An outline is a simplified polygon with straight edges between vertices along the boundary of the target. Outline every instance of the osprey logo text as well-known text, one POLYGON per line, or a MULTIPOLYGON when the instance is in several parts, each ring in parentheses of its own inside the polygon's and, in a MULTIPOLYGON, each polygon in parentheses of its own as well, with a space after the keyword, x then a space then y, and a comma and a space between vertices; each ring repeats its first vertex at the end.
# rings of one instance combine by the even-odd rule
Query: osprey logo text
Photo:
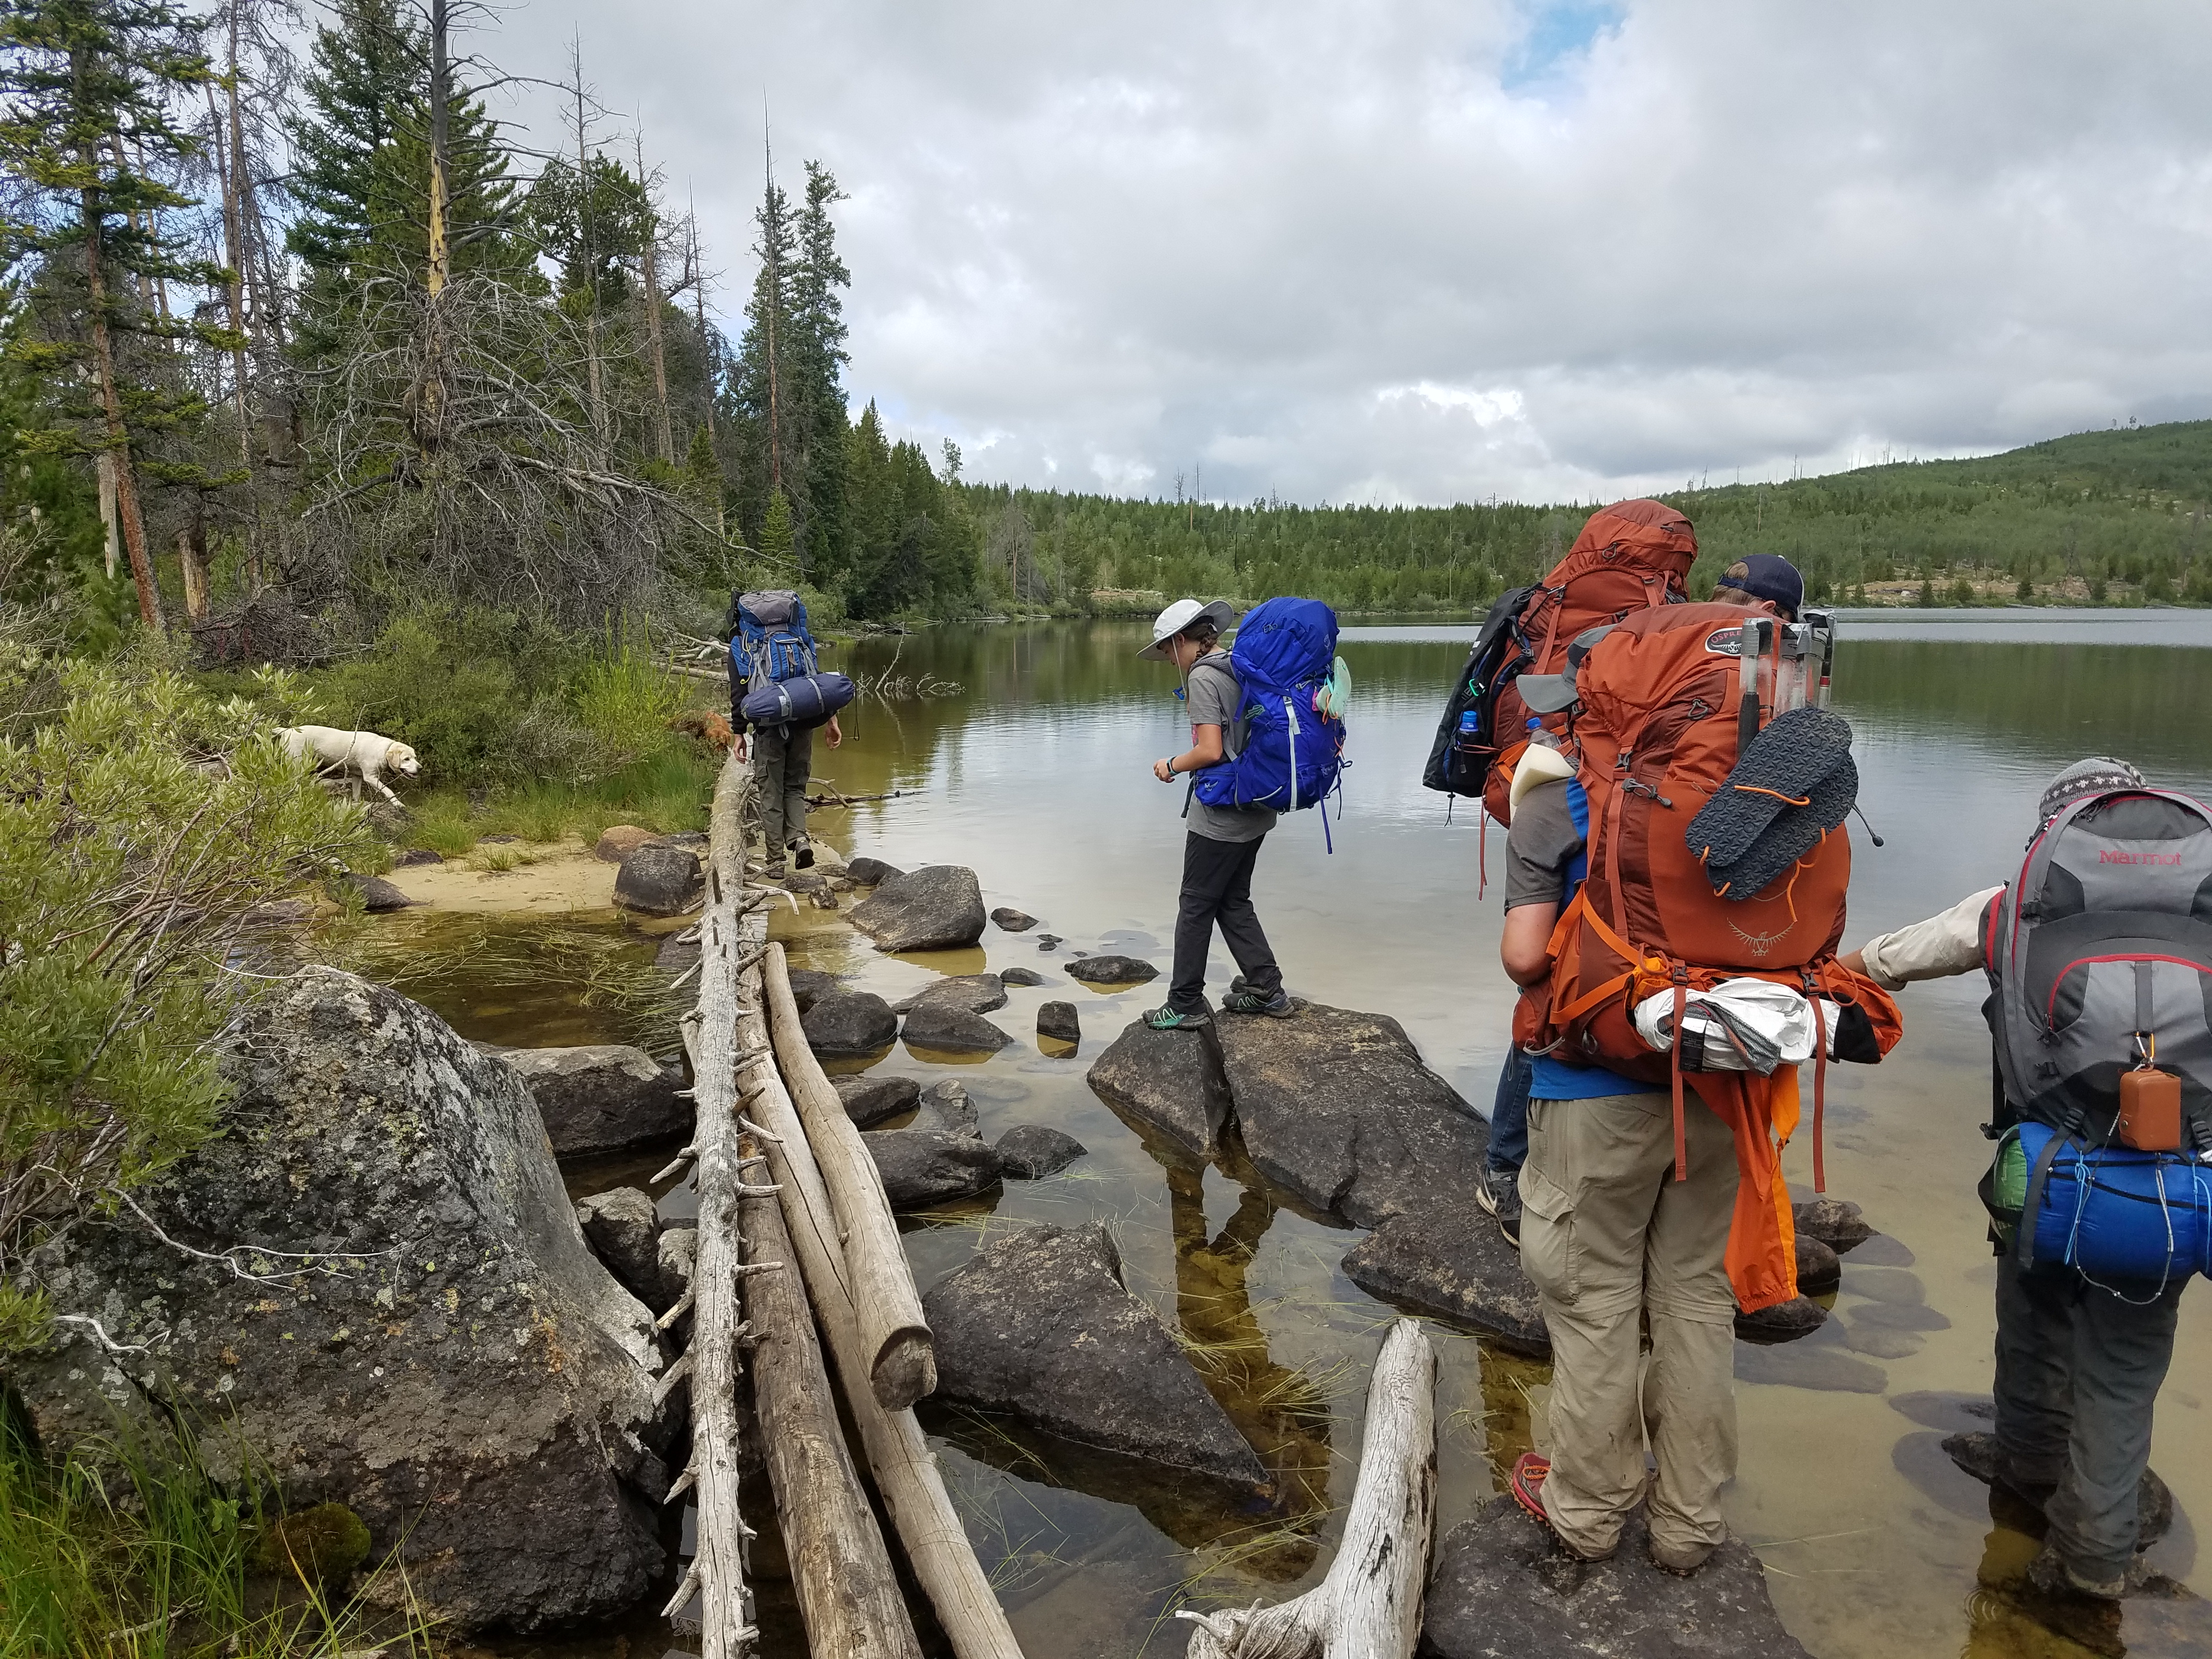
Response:
POLYGON ((1711 653, 1740 658, 1741 652, 1741 629, 1729 628, 1715 631, 1708 636, 1705 643, 1705 651, 1711 653))
POLYGON ((1729 923, 1730 929, 1754 957, 1763 957, 1769 954, 1777 945, 1787 937, 1791 929, 1788 927, 1768 933, 1753 933, 1729 923))

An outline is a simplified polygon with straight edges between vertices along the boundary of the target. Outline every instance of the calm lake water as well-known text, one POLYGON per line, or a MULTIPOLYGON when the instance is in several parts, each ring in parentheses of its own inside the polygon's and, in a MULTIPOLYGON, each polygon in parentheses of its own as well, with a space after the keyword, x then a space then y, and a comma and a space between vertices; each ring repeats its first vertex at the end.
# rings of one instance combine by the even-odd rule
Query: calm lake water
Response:
MULTIPOLYGON (((1156 783, 1148 765, 1188 741, 1171 670, 1135 660, 1144 626, 1104 624, 945 629, 854 648, 855 670, 925 672, 963 689, 927 701, 866 702, 845 716, 846 746, 816 763, 846 793, 918 793, 816 817, 817 833, 849 854, 972 866, 991 904, 1020 907, 1068 943, 1057 951, 993 928, 977 950, 928 958, 881 958, 832 914, 777 915, 793 959, 896 998, 937 974, 1028 965, 1048 977, 992 1017, 1024 1040, 987 1062, 959 1067, 991 1135, 1024 1120, 1062 1127, 1091 1149, 1070 1174, 915 1224, 908 1243, 925 1288, 999 1231, 1032 1222, 1106 1218, 1119 1238, 1130 1285, 1184 1334, 1216 1392, 1291 1494, 1267 1515, 1197 1512, 1113 1486, 992 1425, 933 1417, 950 1480, 1030 1656, 1181 1654, 1186 1639, 1171 1611, 1291 1595, 1324 1572, 1358 1462, 1364 1376, 1392 1312, 1349 1284, 1336 1264, 1358 1236, 1282 1208, 1254 1176, 1165 1164, 1086 1090, 1084 1070, 1163 986, 1108 996, 1073 985, 1056 966, 1075 951, 1115 950, 1168 963, 1184 791, 1156 783), (1034 1046, 1036 1005, 1072 997, 1085 1024, 1079 1055, 1048 1059, 1034 1046)), ((1989 1387, 1994 1272, 1972 1185, 1987 1160, 1988 1045, 1974 977, 1909 991, 1905 1042, 1881 1067, 1832 1070, 1827 1114, 1829 1190, 1861 1204, 1884 1236, 1850 1255, 1828 1325, 1788 1348, 1737 1347, 1741 1474, 1726 1498, 1732 1528, 1759 1552, 1784 1623, 1821 1659, 2199 1652, 2204 1623, 2131 1602, 2122 1631, 2056 1635, 2024 1616, 2004 1593, 2035 1549, 1936 1449, 1989 1387)), ((2124 755, 2161 784, 2212 790, 2212 614, 2166 612, 1847 612, 1836 660, 1834 705, 1855 724, 1863 810, 1887 845, 1875 849, 1857 824, 1848 941, 1928 915, 2014 868, 2042 783, 2085 753, 2124 755)), ((1343 811, 1328 852, 1317 812, 1286 819, 1263 850, 1254 892, 1293 991, 1306 999, 1395 1015, 1438 1073, 1486 1109, 1507 1038, 1510 997, 1497 963, 1500 891, 1481 887, 1479 815, 1419 787, 1420 763, 1474 628, 1425 623, 1347 628, 1342 647, 1356 684, 1343 811)), ((1528 1438, 1547 1370, 1440 1328, 1440 1535, 1487 1499, 1528 1438)), ((2153 1462, 2175 1490, 2181 1516, 2153 1564, 2210 1594, 2191 1518, 2212 1516, 2212 1290, 2186 1299, 2172 1373, 2160 1402, 2153 1462)), ((581 1040, 589 1013, 550 1007, 547 1042, 581 1040)), ((882 1066, 932 1079, 948 1071, 896 1048, 882 1066)), ((1809 1129, 1789 1155, 1800 1196, 1810 1195, 1809 1129)), ((520 1042, 510 998, 497 1035, 520 1042)))

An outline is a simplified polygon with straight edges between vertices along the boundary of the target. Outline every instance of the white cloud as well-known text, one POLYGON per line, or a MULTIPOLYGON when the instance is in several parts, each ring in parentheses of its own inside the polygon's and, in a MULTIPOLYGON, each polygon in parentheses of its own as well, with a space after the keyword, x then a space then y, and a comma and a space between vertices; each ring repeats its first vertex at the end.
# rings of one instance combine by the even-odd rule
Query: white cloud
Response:
POLYGON ((484 46, 511 70, 556 75, 573 22, 606 102, 637 112, 678 191, 691 182, 735 313, 758 178, 762 88, 773 94, 779 156, 825 160, 844 183, 854 394, 877 398, 896 431, 961 442, 973 477, 1155 493, 1201 465, 1209 497, 1403 501, 1593 495, 1710 476, 1775 477, 1894 453, 1991 449, 2120 417, 2212 414, 2212 34, 2191 7, 2090 8, 2014 0, 1813 8, 1754 0, 1517 7, 1509 0, 1071 4, 618 5, 536 0, 484 46))

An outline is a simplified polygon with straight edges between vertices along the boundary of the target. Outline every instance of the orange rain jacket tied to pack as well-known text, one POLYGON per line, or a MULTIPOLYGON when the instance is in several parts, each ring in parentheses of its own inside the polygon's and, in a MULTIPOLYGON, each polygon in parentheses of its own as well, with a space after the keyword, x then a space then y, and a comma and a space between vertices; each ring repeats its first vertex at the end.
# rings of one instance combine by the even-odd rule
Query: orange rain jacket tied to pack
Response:
MULTIPOLYGON (((1595 626, 1623 620, 1639 611, 1685 601, 1686 579, 1698 549, 1690 520, 1656 500, 1640 499, 1617 502, 1592 514, 1565 558, 1535 586, 1510 590, 1492 606, 1444 714, 1423 777, 1425 787, 1449 793, 1482 797, 1486 813, 1503 825, 1510 822, 1509 791, 1514 765, 1525 746, 1529 713, 1513 685, 1519 675, 1557 673, 1577 635, 1595 626)), ((1543 722, 1553 732, 1565 731, 1565 719, 1554 715, 1543 722)))
POLYGON ((1800 1115, 1795 1066, 1764 1076, 1736 1069, 1684 1074, 1680 1043, 1656 1053, 1633 1026, 1635 1006, 1656 992, 1674 991, 1678 1032, 1686 994, 1741 975, 1770 980, 1841 1007, 1850 1034, 1821 1030, 1815 1048, 1816 1183, 1819 1104, 1827 1056, 1875 1058, 1893 1046, 1902 1029, 1895 1006, 1875 985, 1836 962, 1851 862, 1848 836, 1839 826, 1816 835, 1808 850, 1756 893, 1717 892, 1686 832, 1709 801, 1735 784, 1743 733, 1773 716, 1772 693, 1749 712, 1740 662, 1747 613, 1736 606, 1685 604, 1637 611, 1587 646, 1577 672, 1569 753, 1588 804, 1587 878, 1553 932, 1548 998, 1523 998, 1516 1040, 1522 1047, 1673 1088, 1679 1174, 1684 1156, 1682 1115, 1686 1083, 1732 1128, 1741 1177, 1727 1261, 1740 1305, 1752 1312, 1796 1295, 1794 1239, 1778 1159, 1800 1115))

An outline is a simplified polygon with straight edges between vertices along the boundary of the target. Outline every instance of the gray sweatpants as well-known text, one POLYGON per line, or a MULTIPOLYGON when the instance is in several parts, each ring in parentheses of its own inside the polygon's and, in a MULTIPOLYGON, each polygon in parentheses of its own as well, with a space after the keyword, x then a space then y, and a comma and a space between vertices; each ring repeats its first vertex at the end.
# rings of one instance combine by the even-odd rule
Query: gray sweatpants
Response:
POLYGON ((2051 1540, 2065 1565, 2082 1578, 2109 1582, 2124 1577, 2134 1554, 2137 1534, 2137 1487, 2149 1455, 2154 1401, 2171 1361, 2184 1277, 2160 1290, 2156 1284, 2121 1283, 2118 1294, 2059 1264, 2024 1270, 2008 1250, 1999 1262, 1996 1297, 1996 1433, 2007 1477, 2016 1484, 2056 1486, 2045 1507, 2051 1540))
POLYGON ((767 855, 771 864, 782 860, 786 846, 805 836, 806 815, 805 793, 810 777, 813 728, 791 729, 787 735, 783 728, 756 728, 750 735, 751 762, 757 782, 767 855))

